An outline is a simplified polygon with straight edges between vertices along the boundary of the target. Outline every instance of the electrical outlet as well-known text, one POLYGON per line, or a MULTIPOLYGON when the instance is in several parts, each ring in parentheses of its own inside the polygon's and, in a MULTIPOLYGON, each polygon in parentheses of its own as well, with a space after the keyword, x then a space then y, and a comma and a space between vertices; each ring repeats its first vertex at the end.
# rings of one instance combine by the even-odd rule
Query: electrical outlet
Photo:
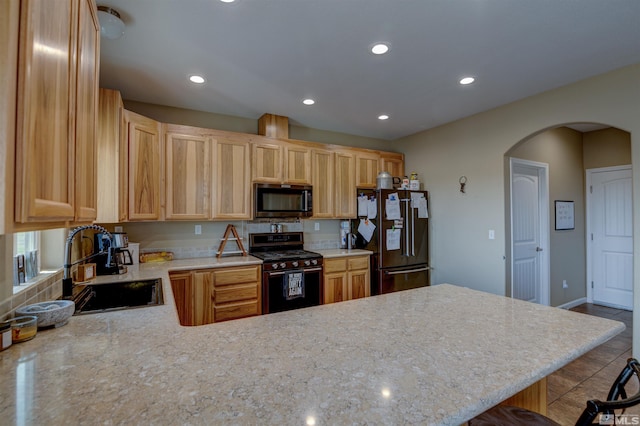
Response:
POLYGON ((123 227, 121 226, 115 226, 114 228, 114 232, 123 232, 123 227))
POLYGON ((567 281, 565 280, 563 280, 562 287, 563 285, 563 289, 567 289, 568 287, 567 281))
POLYGON ((319 222, 315 222, 314 225, 314 229, 315 231, 319 231, 320 229, 320 224, 319 222))
POLYGON ((201 225, 195 225, 195 235, 200 235, 202 234, 202 230, 201 225))

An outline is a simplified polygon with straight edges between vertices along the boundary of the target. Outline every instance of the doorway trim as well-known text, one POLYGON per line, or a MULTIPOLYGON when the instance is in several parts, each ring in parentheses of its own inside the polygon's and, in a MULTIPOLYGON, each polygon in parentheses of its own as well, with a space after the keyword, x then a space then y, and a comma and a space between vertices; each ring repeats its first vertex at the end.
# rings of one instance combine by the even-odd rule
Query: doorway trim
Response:
MULTIPOLYGON (((590 190, 594 173, 631 170, 633 175, 633 168, 631 164, 626 165, 622 165, 606 167, 585 169, 585 195, 586 193, 585 202, 585 220, 586 230, 585 235, 586 257, 586 273, 587 303, 593 303, 593 290, 592 285, 593 281, 592 246, 590 243, 590 238, 592 231, 591 222, 593 203, 590 190)), ((635 286, 632 287, 635 293, 635 286)), ((633 206, 632 208, 632 215, 633 213, 633 206)), ((631 234, 635 237, 635 234, 631 234)))
POLYGON ((518 165, 532 167, 538 169, 539 221, 539 239, 542 250, 540 253, 540 264, 539 268, 541 304, 550 306, 550 237, 549 182, 549 164, 509 157, 509 197, 510 231, 510 277, 511 297, 513 297, 514 291, 514 248, 513 225, 513 176, 514 166, 518 165))

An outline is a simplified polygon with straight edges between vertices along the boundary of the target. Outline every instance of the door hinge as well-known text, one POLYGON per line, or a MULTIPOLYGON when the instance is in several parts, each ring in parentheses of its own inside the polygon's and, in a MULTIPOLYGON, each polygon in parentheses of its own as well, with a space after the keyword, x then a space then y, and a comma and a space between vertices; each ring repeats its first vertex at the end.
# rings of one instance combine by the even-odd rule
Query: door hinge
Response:
POLYGON ((593 241, 594 240, 593 233, 591 233, 591 241, 593 241))
POLYGON ((593 187, 594 186, 590 185, 590 192, 592 195, 593 191, 593 187))
POLYGON ((592 290, 594 287, 594 283, 595 282, 591 281, 591 286, 592 290))

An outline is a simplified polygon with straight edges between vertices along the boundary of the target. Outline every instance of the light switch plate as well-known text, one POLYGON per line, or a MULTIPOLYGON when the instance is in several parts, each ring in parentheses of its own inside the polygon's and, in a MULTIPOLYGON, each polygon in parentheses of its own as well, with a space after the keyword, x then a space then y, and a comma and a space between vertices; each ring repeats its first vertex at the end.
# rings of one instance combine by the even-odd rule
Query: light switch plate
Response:
POLYGON ((488 232, 488 237, 490 240, 494 240, 495 238, 495 230, 490 229, 488 232))

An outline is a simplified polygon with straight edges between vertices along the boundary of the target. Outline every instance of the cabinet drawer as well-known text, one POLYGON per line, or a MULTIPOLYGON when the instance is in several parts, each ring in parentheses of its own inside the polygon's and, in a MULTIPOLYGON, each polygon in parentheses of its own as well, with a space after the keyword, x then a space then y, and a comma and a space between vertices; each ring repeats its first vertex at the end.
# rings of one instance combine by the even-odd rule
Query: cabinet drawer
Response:
POLYGON ((260 304, 257 300, 251 301, 241 302, 219 306, 217 305, 214 306, 214 321, 216 322, 241 318, 250 316, 259 315, 261 314, 260 304))
POLYGON ((259 287, 256 283, 228 286, 220 288, 215 286, 214 293, 214 303, 219 304, 240 301, 252 299, 257 300, 259 287))
POLYGON ((360 257, 348 258, 349 270, 352 270, 367 269, 369 265, 369 257, 367 256, 364 256, 360 257))
POLYGON ((324 273, 328 273, 346 271, 347 269, 347 263, 346 258, 338 258, 336 259, 325 259, 324 266, 324 273))
POLYGON ((251 267, 241 268, 217 269, 213 271, 214 277, 214 286, 223 285, 245 283, 251 282, 255 283, 260 280, 259 273, 259 266, 253 266, 251 267))

